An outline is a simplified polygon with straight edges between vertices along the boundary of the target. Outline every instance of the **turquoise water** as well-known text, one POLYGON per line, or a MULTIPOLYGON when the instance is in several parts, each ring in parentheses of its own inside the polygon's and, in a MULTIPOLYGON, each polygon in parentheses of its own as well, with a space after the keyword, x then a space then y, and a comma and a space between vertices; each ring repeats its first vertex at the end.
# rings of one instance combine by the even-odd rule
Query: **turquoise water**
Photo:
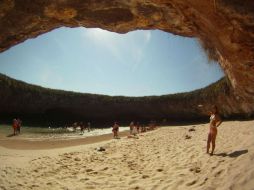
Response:
MULTIPOLYGON (((76 131, 75 131, 71 128, 60 128, 62 127, 56 128, 35 127, 22 126, 21 130, 21 134, 16 136, 12 136, 13 131, 12 126, 8 125, 0 125, 0 138, 6 138, 10 137, 15 138, 23 138, 31 140, 58 139, 68 139, 83 138, 91 136, 95 136, 112 133, 112 128, 92 129, 89 133, 86 129, 83 134, 78 127, 76 131)), ((121 127, 120 126, 119 131, 124 131, 129 129, 126 127, 121 127)))

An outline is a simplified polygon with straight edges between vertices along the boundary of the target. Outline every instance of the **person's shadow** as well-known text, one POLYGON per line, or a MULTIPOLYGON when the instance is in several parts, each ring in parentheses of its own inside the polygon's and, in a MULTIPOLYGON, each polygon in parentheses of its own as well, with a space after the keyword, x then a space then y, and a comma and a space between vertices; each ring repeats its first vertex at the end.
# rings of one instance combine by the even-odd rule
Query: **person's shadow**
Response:
POLYGON ((16 136, 14 134, 10 134, 5 137, 11 137, 16 136))
POLYGON ((227 154, 228 153, 225 153, 213 154, 217 156, 228 157, 226 156, 233 158, 235 158, 247 153, 248 153, 248 151, 246 148, 245 150, 241 150, 235 151, 231 153, 227 154))

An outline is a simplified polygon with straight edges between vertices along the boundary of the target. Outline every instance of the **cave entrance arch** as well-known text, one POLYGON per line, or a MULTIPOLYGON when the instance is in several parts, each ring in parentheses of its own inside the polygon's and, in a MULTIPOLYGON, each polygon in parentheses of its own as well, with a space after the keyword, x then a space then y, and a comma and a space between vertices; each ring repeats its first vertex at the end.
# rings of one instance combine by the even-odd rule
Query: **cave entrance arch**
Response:
POLYGON ((254 67, 254 36, 253 32, 254 2, 249 0, 243 2, 226 0, 207 1, 195 0, 196 1, 188 0, 156 1, 152 0, 141 2, 136 0, 132 1, 103 1, 99 0, 91 1, 85 1, 80 0, 74 1, 48 1, 42 0, 36 1, 28 0, 24 1, 12 0, 5 0, 0 2, 0 51, 4 51, 12 46, 25 40, 39 35, 61 26, 74 27, 80 26, 91 27, 97 27, 111 31, 122 33, 138 29, 158 29, 179 35, 199 38, 203 43, 212 58, 218 60, 229 80, 228 86, 232 91, 224 103, 234 113, 252 113, 254 110, 253 102, 254 104, 254 77, 253 73, 254 67))

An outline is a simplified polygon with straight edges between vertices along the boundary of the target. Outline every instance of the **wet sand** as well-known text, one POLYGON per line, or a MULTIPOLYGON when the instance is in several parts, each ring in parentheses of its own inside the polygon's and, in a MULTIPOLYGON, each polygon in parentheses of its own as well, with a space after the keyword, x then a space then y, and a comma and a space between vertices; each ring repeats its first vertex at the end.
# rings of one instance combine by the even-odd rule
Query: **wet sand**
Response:
MULTIPOLYGON (((0 139, 0 146, 11 149, 33 150, 50 149, 67 147, 74 146, 90 144, 96 143, 109 140, 112 139, 112 134, 103 134, 105 135, 91 136, 84 138, 78 138, 78 136, 77 135, 77 139, 62 139, 60 140, 50 139, 44 140, 46 139, 30 140, 19 138, 18 139, 12 138, 4 138, 0 139)), ((119 133, 119 137, 123 137, 128 135, 129 133, 128 131, 124 131, 119 133)))
MULTIPOLYGON (((254 121, 232 121, 222 123, 218 130, 217 143, 214 156, 206 155, 206 141, 208 129, 207 124, 185 126, 165 127, 140 135, 137 139, 124 137, 120 139, 115 139, 107 140, 106 136, 101 142, 96 141, 92 144, 79 144, 74 140, 67 141, 61 148, 55 147, 52 150, 53 145, 48 144, 48 149, 41 150, 37 143, 30 145, 29 149, 35 150, 21 150, 28 149, 22 142, 19 149, 13 149, 0 146, 0 189, 73 189, 77 190, 82 189, 119 189, 123 190, 127 189, 170 190, 184 190, 188 189, 199 190, 253 190, 254 184, 254 121), (106 151, 98 151, 97 147, 104 147, 106 151)), ((49 142, 41 142, 46 144, 49 142)))

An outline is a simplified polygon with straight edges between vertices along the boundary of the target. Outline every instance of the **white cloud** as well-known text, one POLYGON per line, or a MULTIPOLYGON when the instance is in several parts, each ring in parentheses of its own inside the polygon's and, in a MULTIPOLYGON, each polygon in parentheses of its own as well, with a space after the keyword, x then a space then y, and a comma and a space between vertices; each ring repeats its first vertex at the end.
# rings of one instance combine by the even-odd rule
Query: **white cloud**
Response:
POLYGON ((104 30, 98 28, 95 28, 91 29, 86 29, 82 34, 86 41, 88 38, 89 40, 94 42, 97 45, 99 45, 105 48, 106 51, 110 51, 110 52, 114 57, 120 61, 122 60, 118 47, 118 39, 120 34, 115 33, 104 30))
POLYGON ((134 48, 133 46, 133 57, 134 61, 131 69, 132 69, 133 72, 137 70, 139 66, 143 63, 142 60, 144 57, 144 52, 145 54, 144 50, 145 48, 149 43, 151 39, 151 31, 144 31, 141 33, 145 33, 143 35, 143 39, 140 44, 136 44, 134 48))
POLYGON ((105 51, 109 51, 114 57, 117 61, 119 63, 124 64, 125 62, 124 58, 126 57, 125 53, 130 53, 130 57, 133 61, 130 63, 128 63, 128 67, 130 67, 132 71, 134 71, 138 68, 141 63, 142 65, 142 60, 144 56, 144 50, 145 48, 149 43, 151 39, 152 35, 151 36, 151 31, 145 30, 147 31, 136 31, 130 32, 126 34, 120 34, 103 30, 98 28, 95 28, 91 29, 84 29, 82 33, 84 40, 89 40, 96 44, 97 45, 102 47, 105 48, 105 51))
POLYGON ((150 42, 151 38, 151 31, 144 31, 145 43, 146 44, 148 44, 150 42))
POLYGON ((93 42, 102 43, 112 41, 116 35, 120 35, 116 33, 115 33, 100 29, 101 28, 94 28, 90 29, 86 29, 83 33, 84 36, 90 38, 88 39, 95 41, 93 42))

